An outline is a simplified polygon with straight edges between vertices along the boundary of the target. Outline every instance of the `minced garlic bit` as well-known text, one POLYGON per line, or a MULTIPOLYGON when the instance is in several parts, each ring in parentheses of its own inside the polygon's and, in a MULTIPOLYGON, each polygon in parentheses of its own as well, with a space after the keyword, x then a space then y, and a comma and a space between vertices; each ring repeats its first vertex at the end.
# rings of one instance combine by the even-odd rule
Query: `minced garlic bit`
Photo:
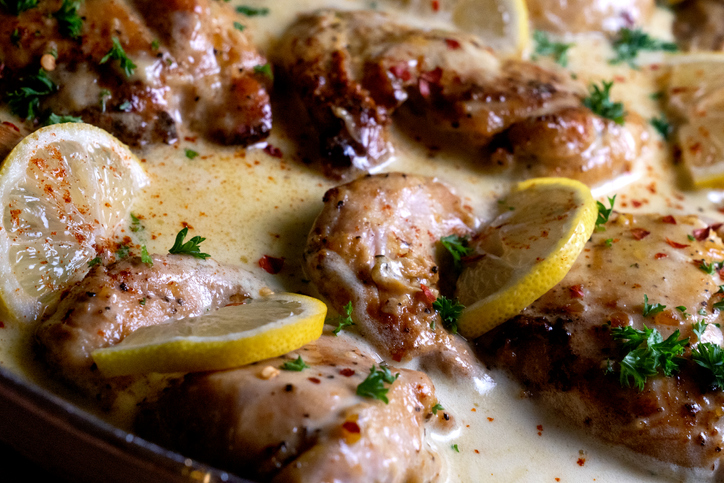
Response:
POLYGON ((262 370, 260 374, 260 378, 267 380, 271 379, 279 375, 280 374, 280 370, 272 366, 267 366, 262 369, 262 370))
POLYGON ((274 293, 271 289, 267 287, 264 287, 259 290, 259 295, 262 296, 268 296, 273 294, 274 293))
POLYGON ((54 71, 56 67, 56 61, 55 57, 51 54, 43 54, 40 60, 40 63, 43 69, 47 71, 54 71))

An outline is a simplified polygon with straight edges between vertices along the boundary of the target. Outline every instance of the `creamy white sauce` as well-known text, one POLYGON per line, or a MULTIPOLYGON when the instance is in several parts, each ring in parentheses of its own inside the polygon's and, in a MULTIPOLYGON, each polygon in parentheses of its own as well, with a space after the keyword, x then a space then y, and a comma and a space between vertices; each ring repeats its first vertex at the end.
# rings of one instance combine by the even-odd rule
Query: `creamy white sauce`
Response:
MULTIPOLYGON (((322 206, 322 195, 335 184, 301 161, 297 143, 284 129, 288 122, 283 93, 276 93, 279 97, 274 106, 275 126, 268 142, 283 152, 282 160, 268 155, 259 147, 244 150, 182 139, 176 146, 163 146, 140 154, 152 182, 137 201, 133 213, 142 219, 145 230, 129 234, 151 252, 166 253, 184 222, 191 226, 190 234, 207 237, 202 248, 220 262, 241 265, 253 271, 273 289, 314 294, 301 269, 301 255, 309 229, 322 206), (285 258, 284 270, 272 276, 259 267, 258 260, 265 255, 285 258), (201 154, 191 161, 184 154, 185 147, 201 154)), ((662 465, 640 468, 646 458, 599 442, 578 429, 567 427, 565 414, 548 414, 533 401, 524 397, 521 387, 498 372, 487 372, 487 376, 476 380, 454 379, 432 372, 440 403, 454 416, 458 428, 449 434, 430 434, 430 444, 437 446, 447 463, 446 481, 530 482, 631 482, 662 481, 664 474, 676 473, 662 465), (450 448, 457 443, 459 453, 450 448)), ((722 220, 716 209, 723 205, 724 191, 693 191, 679 168, 674 168, 669 152, 651 128, 651 140, 635 173, 622 182, 594 190, 598 197, 618 193, 617 209, 635 212, 694 213, 722 220)), ((505 174, 487 174, 485 168, 475 167, 475 159, 431 149, 395 130, 396 159, 381 169, 436 176, 454 186, 481 219, 486 220, 512 181, 505 174)), ((607 64, 612 54, 607 39, 598 35, 581 35, 568 38, 577 44, 569 53, 569 69, 583 81, 615 78, 614 97, 625 102, 626 108, 648 119, 659 113, 657 103, 648 95, 661 89, 656 78, 663 69, 646 62, 663 62, 663 56, 643 57, 640 71, 607 64)), ((272 58, 274 42, 298 12, 324 6, 344 8, 388 7, 391 2, 371 2, 319 0, 279 0, 272 2, 246 0, 237 3, 271 8, 269 17, 239 18, 261 47, 272 58)), ((7 323, 0 331, 0 365, 75 400, 74 396, 46 377, 31 355, 32 327, 17 327, 7 323)), ((664 39, 670 36, 670 14, 660 9, 647 30, 664 39)), ((129 418, 117 413, 100 415, 128 429, 129 418)), ((406 19, 430 26, 435 23, 406 14, 406 19)), ((0 120, 13 120, 5 113, 0 120)))

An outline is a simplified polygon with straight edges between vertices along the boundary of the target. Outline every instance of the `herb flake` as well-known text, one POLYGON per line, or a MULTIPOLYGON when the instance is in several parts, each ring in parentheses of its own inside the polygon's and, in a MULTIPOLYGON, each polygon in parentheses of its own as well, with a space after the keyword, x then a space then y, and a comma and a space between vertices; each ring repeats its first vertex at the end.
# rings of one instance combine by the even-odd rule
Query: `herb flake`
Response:
POLYGON ((33 120, 37 117, 40 107, 40 99, 53 93, 57 90, 57 86, 47 75, 46 70, 40 69, 38 74, 21 79, 25 85, 17 90, 7 95, 7 100, 12 113, 23 119, 29 120, 33 120))
POLYGON ((300 355, 296 360, 292 361, 288 361, 284 362, 280 368, 283 370, 300 372, 310 367, 303 360, 300 355))
POLYGON ((564 67, 566 67, 568 62, 567 53, 569 48, 575 45, 574 43, 564 43, 551 41, 546 33, 538 30, 535 30, 533 34, 533 38, 536 43, 535 51, 535 55, 545 56, 549 56, 553 58, 555 62, 564 67))
POLYGON ((332 331, 336 337, 344 328, 355 324, 352 319, 352 314, 353 308, 352 303, 350 300, 343 308, 344 312, 337 317, 338 326, 332 331))
POLYGON ((637 67, 633 61, 638 55, 640 51, 661 51, 674 52, 678 50, 676 43, 663 41, 652 37, 648 34, 639 28, 636 29, 622 28, 618 33, 612 45, 617 57, 608 61, 612 64, 618 64, 626 62, 633 68, 637 67))
POLYGON ((357 386, 356 395, 380 400, 389 405, 389 401, 386 395, 389 391, 389 387, 385 387, 385 383, 392 384, 399 377, 399 373, 392 375, 388 366, 381 365, 379 370, 373 365, 367 378, 357 386))
POLYGON ((450 299, 444 296, 440 296, 432 305, 434 309, 438 312, 442 321, 444 327, 449 330, 452 334, 456 334, 458 329, 458 320, 465 307, 456 299, 450 299))
POLYGON ((617 124, 622 125, 624 124, 626 114, 623 103, 619 102, 613 102, 610 98, 610 90, 615 82, 612 81, 603 81, 600 87, 593 82, 589 87, 589 96, 583 99, 583 105, 596 114, 604 118, 612 120, 617 124))
POLYGON ((137 66, 133 63, 126 53, 117 37, 113 37, 112 40, 113 45, 106 55, 101 59, 100 64, 103 64, 110 60, 118 60, 120 66, 124 71, 127 77, 131 77, 133 74, 137 66))
POLYGON ((248 17, 261 16, 265 16, 269 14, 269 8, 256 8, 248 6, 237 6, 235 11, 248 17))
POLYGON ((78 14, 78 10, 80 7, 80 2, 72 0, 64 0, 59 10, 54 13, 53 16, 58 22, 59 29, 62 34, 71 38, 75 39, 79 37, 83 26, 83 18, 78 14))
POLYGON ((177 235, 173 246, 169 251, 170 254, 190 255, 196 258, 205 259, 210 257, 210 255, 205 253, 200 252, 200 244, 207 239, 196 235, 184 244, 184 239, 188 233, 188 228, 184 227, 177 235))
POLYGON ((468 238, 454 234, 452 235, 445 236, 440 239, 441 243, 451 255, 453 259, 455 267, 459 271, 462 267, 462 258, 470 254, 471 250, 468 245, 468 238))
POLYGON ((17 16, 23 12, 31 9, 37 7, 38 3, 38 0, 0 0, 0 5, 5 9, 12 15, 17 16))

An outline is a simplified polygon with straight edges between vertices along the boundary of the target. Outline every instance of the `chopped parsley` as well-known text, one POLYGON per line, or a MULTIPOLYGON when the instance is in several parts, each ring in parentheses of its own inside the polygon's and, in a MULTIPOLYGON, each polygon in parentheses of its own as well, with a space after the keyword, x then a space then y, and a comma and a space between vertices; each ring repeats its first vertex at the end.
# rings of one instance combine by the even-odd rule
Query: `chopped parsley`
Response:
POLYGON ((266 64, 254 66, 254 72, 263 75, 271 80, 275 79, 274 78, 272 69, 270 63, 266 63, 266 64))
POLYGON ((125 52, 118 38, 113 36, 112 41, 113 45, 106 55, 101 59, 100 64, 103 64, 110 60, 118 60, 120 66, 124 71, 127 77, 132 76, 137 66, 130 59, 125 52))
POLYGON ((82 123, 83 121, 81 117, 79 117, 68 115, 57 115, 51 112, 44 122, 45 126, 56 124, 69 123, 82 123))
POLYGON ((244 15, 248 17, 259 16, 265 16, 269 14, 269 8, 256 8, 248 6, 237 6, 236 9, 237 12, 244 15))
POLYGON ((679 364, 684 360, 680 357, 689 339, 679 339, 679 330, 674 331, 665 341, 657 329, 650 329, 644 325, 644 330, 637 330, 630 326, 612 328, 611 333, 614 340, 622 341, 622 347, 624 351, 628 351, 620 363, 620 382, 622 386, 631 387, 631 378, 635 386, 642 392, 647 378, 657 375, 661 371, 666 376, 670 376, 679 369, 679 364))
POLYGON ((240 23, 236 21, 232 23, 234 24, 233 25, 236 30, 243 31, 245 30, 245 26, 240 23))
POLYGON ((655 117, 650 120, 650 123, 656 130, 664 139, 664 140, 668 140, 670 134, 673 128, 664 115, 660 117, 655 117))
POLYGON ((693 361, 711 372, 713 380, 712 382, 715 388, 720 390, 724 389, 724 352, 720 346, 713 343, 707 342, 698 344, 691 351, 693 361))
POLYGON ((138 217, 136 217, 132 212, 130 215, 131 219, 131 223, 130 230, 133 232, 138 232, 144 230, 145 228, 138 217))
POLYGON ((431 408, 433 415, 436 415, 438 411, 444 411, 444 407, 438 402, 431 408))
POLYGON ((700 265, 699 263, 699 268, 706 273, 712 275, 723 267, 724 263, 723 261, 707 263, 705 260, 701 260, 700 265))
POLYGON ((552 42, 546 33, 538 30, 533 32, 533 37, 536 43, 534 59, 536 55, 545 56, 549 56, 553 58, 555 62, 564 67, 566 67, 568 62, 567 53, 568 49, 576 44, 573 43, 552 42))
POLYGON ((152 50, 158 50, 160 46, 160 43, 158 39, 154 39, 151 43, 151 46, 152 50))
POLYGON ((332 331, 336 337, 344 328, 355 324, 352 319, 352 313, 353 309, 352 302, 350 301, 343 307, 344 313, 339 315, 337 319, 339 325, 332 331))
POLYGON ((184 227, 177 235, 173 246, 169 251, 170 254, 175 254, 190 255, 196 258, 206 259, 211 256, 208 254, 200 252, 200 245, 206 238, 196 236, 184 243, 184 239, 188 232, 188 228, 184 227))
POLYGON ((697 341, 701 341, 703 335, 706 329, 706 328, 709 324, 705 323, 704 320, 702 320, 692 324, 692 330, 697 337, 697 341))
POLYGON ((610 90, 613 85, 613 81, 602 81, 602 87, 592 83, 589 87, 589 96, 583 99, 583 105, 596 114, 607 119, 613 120, 616 124, 623 125, 626 113, 622 102, 613 102, 610 98, 610 90))
POLYGON ((117 250, 116 253, 117 256, 122 259, 128 257, 130 253, 130 247, 126 245, 120 245, 117 250))
POLYGON ((139 304, 143 306, 145 306, 147 298, 146 300, 145 296, 143 299, 139 300, 139 304))
POLYGON ((446 248, 453 258, 455 268, 459 270, 462 268, 462 258, 470 254, 471 250, 468 245, 468 239, 465 237, 454 235, 445 236, 440 239, 441 244, 446 248))
POLYGON ((458 444, 453 444, 452 446, 451 444, 451 449, 456 452, 458 453, 460 452, 459 449, 458 444))
POLYGON ((77 13, 81 2, 72 0, 63 0, 63 2, 60 9, 53 14, 53 17, 58 21, 59 29, 62 34, 74 39, 79 37, 82 29, 83 21, 82 17, 77 13))
POLYGON ((690 316, 692 314, 689 314, 685 311, 688 309, 684 306, 677 306, 676 309, 683 314, 681 315, 686 318, 690 316))
POLYGON ((610 248, 613 244, 613 239, 611 238, 607 238, 609 239, 604 240, 605 245, 610 248))
POLYGON ((718 291, 714 293, 724 293, 724 285, 718 285, 718 291))
POLYGON ((153 264, 153 260, 151 256, 149 254, 145 245, 144 244, 141 248, 141 259, 142 263, 148 264, 150 266, 154 265, 153 264))
POLYGON ((191 149, 187 148, 185 150, 185 155, 188 159, 192 159, 196 158, 199 154, 199 153, 191 149))
POLYGON ((648 298, 646 294, 644 294, 643 316, 650 316, 655 315, 662 312, 666 307, 666 306, 658 303, 654 304, 649 304, 648 298))
POLYGON ((88 262, 88 267, 93 267, 96 265, 101 264, 101 258, 98 256, 88 262))
POLYGON ((619 64, 626 61, 631 67, 636 68, 634 61, 640 51, 662 51, 673 52, 678 50, 677 44, 670 42, 666 42, 652 37, 639 28, 636 29, 622 28, 618 33, 612 45, 617 57, 608 61, 612 64, 619 64))
POLYGON ((440 296, 432 305, 434 309, 438 312, 442 321, 444 327, 454 334, 457 334, 458 320, 465 307, 456 299, 449 299, 444 296, 440 296))
POLYGON ((608 221, 613 211, 616 195, 612 197, 608 197, 610 207, 606 208, 603 202, 597 201, 597 205, 598 211, 597 218, 595 223, 596 227, 596 230, 601 231, 605 230, 604 226, 608 221))
POLYGON ((689 234, 688 233, 687 238, 690 241, 694 241, 695 239, 695 237, 693 235, 689 234))
POLYGON ((11 14, 17 16, 21 13, 36 7, 38 4, 38 0, 0 0, 0 5, 5 9, 11 14))
POLYGON ((724 301, 721 301, 714 303, 712 306, 713 309, 720 310, 724 309, 724 301))
POLYGON ((287 361, 282 364, 281 369, 289 371, 293 371, 300 372, 309 367, 303 360, 300 355, 296 360, 292 361, 287 361))
POLYGON ((17 90, 8 94, 7 97, 11 112, 21 118, 29 120, 34 120, 37 116, 39 112, 41 98, 51 94, 57 90, 57 86, 47 75, 46 70, 40 69, 38 74, 21 79, 25 85, 17 90))
POLYGON ((389 391, 389 387, 385 387, 385 383, 392 384, 399 377, 399 373, 393 376, 390 370, 387 366, 381 365, 379 370, 373 365, 367 378, 357 386, 356 394, 360 396, 377 399, 382 401, 386 404, 390 404, 386 395, 389 391))

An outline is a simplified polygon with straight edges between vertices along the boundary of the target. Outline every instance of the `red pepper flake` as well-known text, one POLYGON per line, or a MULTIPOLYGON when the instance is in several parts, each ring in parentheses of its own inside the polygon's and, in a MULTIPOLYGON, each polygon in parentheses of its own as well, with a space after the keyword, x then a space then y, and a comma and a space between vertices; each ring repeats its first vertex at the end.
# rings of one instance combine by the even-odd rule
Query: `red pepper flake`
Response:
POLYGON ((439 0, 432 0, 431 2, 431 6, 432 10, 436 12, 439 11, 440 5, 439 0))
POLYGON ((404 81, 409 81, 412 76, 406 64, 402 63, 390 67, 389 70, 394 76, 404 81))
POLYGON ((718 231, 721 227, 724 224, 720 223, 716 223, 718 224, 710 225, 711 230, 716 231, 718 231))
POLYGON ((584 459, 586 458, 578 458, 577 463, 580 466, 584 466, 586 460, 584 459))
POLYGON ((569 287, 570 294, 571 298, 579 298, 579 299, 583 298, 585 294, 584 293, 581 285, 575 285, 569 287))
POLYGON ((258 262, 259 266, 267 272, 271 274, 277 274, 283 269, 285 258, 277 258, 264 255, 258 262))
POLYGON ((650 232, 641 228, 634 228, 630 230, 632 235, 636 240, 641 240, 650 234, 650 232))
POLYGON ((477 454, 480 454, 479 450, 475 449, 474 448, 474 452, 477 454))
POLYGON ((7 121, 3 121, 5 122, 2 122, 2 125, 14 130, 15 132, 19 133, 20 131, 18 127, 12 123, 7 121))
POLYGON ((631 200, 633 207, 637 208, 641 206, 642 206, 643 203, 641 201, 635 200, 631 200))
POLYGON ((419 76, 423 79, 433 84, 437 84, 441 81, 443 72, 441 68, 437 67, 431 71, 424 72, 419 76))
POLYGON ((455 50, 460 48, 461 46, 460 42, 456 41, 458 40, 446 38, 445 41, 447 46, 449 50, 455 50))
POLYGON ((487 418, 489 422, 493 422, 494 420, 494 418, 490 417, 487 418))
POLYGON ((346 421, 342 426, 347 432, 352 433, 357 433, 357 434, 361 432, 361 430, 359 426, 356 422, 352 421, 346 421))
POLYGON ((668 257, 669 256, 665 253, 659 252, 660 253, 656 253, 654 256, 655 259, 659 259, 668 257))
POLYGON ((555 480, 556 482, 560 482, 560 478, 558 477, 556 477, 555 480))
POLYGON ((342 375, 346 377, 350 377, 354 375, 356 371, 350 368, 344 368, 339 371, 340 375, 342 375))
POLYGON ((2 321, 0 321, 0 328, 5 328, 5 323, 2 321))
POLYGON ((668 244, 674 248, 680 249, 685 248, 690 246, 691 245, 678 243, 671 240, 668 237, 665 239, 667 243, 668 244))
POLYGON ((677 223, 675 219, 672 215, 667 215, 662 218, 662 222, 676 225, 677 223))
POLYGON ((272 157, 281 158, 283 157, 283 153, 282 153, 281 149, 278 148, 270 144, 267 144, 265 148, 262 150, 272 157))
POLYGON ((476 408, 472 408, 471 411, 472 412, 476 412, 476 408))
POLYGON ((706 239, 709 236, 710 232, 710 227, 705 227, 707 228, 697 229, 693 230, 693 234, 694 238, 698 241, 702 241, 706 239))
POLYGON ((321 380, 315 377, 309 377, 308 380, 315 384, 320 384, 321 382, 321 380))
POLYGON ((542 436, 543 426, 541 425, 537 425, 538 435, 541 436, 542 436))
POLYGON ((421 290, 424 297, 428 304, 432 304, 436 299, 435 295, 434 295, 426 285, 422 284, 421 285, 421 290))

